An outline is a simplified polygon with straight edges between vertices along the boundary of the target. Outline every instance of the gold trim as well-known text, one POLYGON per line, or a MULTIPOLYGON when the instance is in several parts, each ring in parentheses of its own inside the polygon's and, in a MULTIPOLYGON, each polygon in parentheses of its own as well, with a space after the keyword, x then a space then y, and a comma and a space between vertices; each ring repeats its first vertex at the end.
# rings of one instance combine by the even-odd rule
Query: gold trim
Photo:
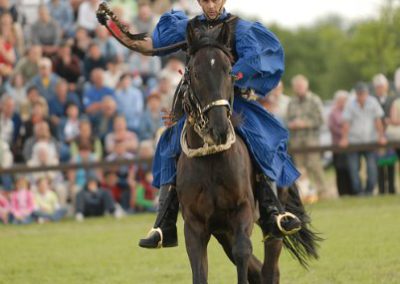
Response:
POLYGON ((286 231, 282 226, 281 223, 284 218, 290 218, 297 219, 297 217, 293 214, 289 212, 286 212, 286 213, 278 215, 276 219, 277 225, 279 230, 285 235, 292 235, 296 233, 300 230, 301 230, 301 226, 290 231, 286 231))

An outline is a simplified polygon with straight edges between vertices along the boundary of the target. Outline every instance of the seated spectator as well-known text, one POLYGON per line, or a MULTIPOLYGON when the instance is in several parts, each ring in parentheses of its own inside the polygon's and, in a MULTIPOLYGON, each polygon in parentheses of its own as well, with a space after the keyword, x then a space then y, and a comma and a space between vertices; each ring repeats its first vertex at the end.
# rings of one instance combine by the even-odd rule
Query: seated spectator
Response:
POLYGON ((59 25, 55 20, 51 18, 48 8, 44 5, 40 5, 38 9, 38 20, 32 25, 31 30, 31 42, 34 44, 38 44, 42 46, 44 54, 50 57, 56 53, 62 38, 62 30, 59 25))
POLYGON ((113 128, 113 132, 109 133, 106 137, 105 142, 105 146, 106 152, 110 154, 115 153, 117 144, 123 144, 125 150, 130 153, 136 153, 139 145, 137 135, 133 132, 129 131, 127 128, 126 120, 124 116, 118 115, 114 120, 113 128))
POLYGON ((103 98, 102 102, 102 106, 99 118, 96 122, 96 131, 95 131, 98 136, 103 141, 108 134, 112 132, 113 128, 114 119, 118 116, 117 109, 117 105, 114 99, 110 96, 107 96, 103 98))
POLYGON ((172 83, 171 74, 167 71, 163 70, 160 74, 158 82, 158 86, 151 92, 153 93, 157 93, 160 95, 161 101, 161 108, 166 110, 170 110, 172 106, 173 102, 175 89, 173 87, 172 83))
POLYGON ((117 53, 118 50, 116 46, 118 43, 114 41, 112 37, 110 37, 109 33, 106 27, 105 27, 101 25, 96 26, 94 42, 99 46, 101 53, 102 57, 106 58, 107 59, 114 58, 118 58, 123 61, 123 55, 117 53))
POLYGON ((84 189, 77 194, 76 201, 75 212, 76 210, 76 219, 81 222, 84 218, 91 217, 96 217, 105 215, 106 213, 115 214, 116 210, 114 202, 110 193, 99 187, 98 182, 96 178, 91 177, 88 181, 84 189))
POLYGON ((13 224, 29 224, 33 222, 32 214, 34 210, 34 198, 33 194, 30 190, 28 181, 23 175, 17 178, 15 190, 11 194, 10 198, 11 210, 11 219, 13 224))
POLYGON ((52 70, 52 61, 48 58, 42 58, 39 63, 39 74, 34 77, 28 85, 31 86, 35 86, 38 90, 41 96, 43 96, 46 100, 48 102, 56 96, 56 92, 55 90, 57 82, 59 78, 52 70))
POLYGON ((27 90, 27 99, 26 104, 21 105, 20 114, 22 121, 26 121, 30 118, 33 111, 33 107, 36 103, 41 104, 44 112, 44 115, 47 116, 49 115, 49 109, 48 104, 45 98, 40 95, 39 92, 38 88, 34 86, 30 86, 27 90))
POLYGON ((92 39, 89 36, 87 30, 82 27, 78 27, 75 34, 73 46, 72 44, 72 53, 73 55, 78 57, 81 62, 85 59, 87 52, 89 49, 90 44, 92 43, 92 39))
POLYGON ((103 153, 103 149, 102 144, 100 140, 97 136, 93 135, 92 128, 90 121, 84 119, 79 122, 79 135, 75 139, 70 145, 70 153, 72 158, 78 155, 80 150, 84 145, 88 145, 94 156, 96 161, 101 160, 103 153))
POLYGON ((141 118, 144 111, 144 100, 142 92, 138 88, 133 87, 132 82, 132 78, 130 74, 125 74, 120 77, 117 89, 115 95, 119 113, 125 116, 128 126, 128 130, 137 132, 139 130, 141 122, 141 118))
POLYGON ((49 101, 50 117, 51 121, 54 126, 58 126, 60 124, 61 120, 66 118, 66 109, 68 105, 73 104, 77 106, 79 111, 81 109, 81 105, 80 100, 77 94, 72 92, 68 92, 68 83, 65 79, 60 79, 56 84, 55 92, 56 96, 49 101))
MULTIPOLYGON (((0 168, 3 169, 7 169, 13 166, 13 156, 11 150, 10 152, 10 147, 8 143, 6 143, 0 136, 0 168)), ((2 188, 7 191, 11 191, 13 185, 11 176, 8 174, 0 174, 0 188, 2 188)))
POLYGON ((8 77, 12 74, 14 65, 16 61, 16 54, 15 52, 17 40, 13 28, 13 23, 12 16, 7 13, 0 15, 0 75, 4 77, 8 77))
POLYGON ((14 116, 15 112, 15 103, 12 97, 6 95, 1 98, 0 111, 0 138, 11 146, 15 142, 14 139, 15 136, 19 129, 16 129, 19 127, 18 122, 14 116))
POLYGON ((101 187, 110 193, 113 198, 114 202, 120 204, 122 208, 126 211, 130 211, 131 207, 130 202, 130 188, 128 187, 127 186, 126 182, 121 183, 118 176, 117 172, 113 170, 109 170, 105 172, 104 177, 104 181, 101 185, 101 187))
POLYGON ((10 203, 8 199, 7 195, 4 191, 0 189, 0 222, 4 224, 8 224, 10 215, 10 203))
POLYGON ((26 105, 28 100, 27 95, 27 91, 24 80, 22 74, 18 73, 14 75, 10 78, 10 79, 5 85, 5 89, 7 94, 12 97, 15 103, 15 108, 17 112, 20 112, 21 108, 25 105, 26 105))
POLYGON ((161 109, 161 97, 156 93, 154 93, 147 98, 146 111, 142 115, 140 122, 140 128, 138 134, 140 140, 145 140, 154 139, 158 129, 164 126, 163 125, 161 109))
POLYGON ((33 213, 33 216, 38 219, 38 222, 41 223, 52 221, 53 222, 58 222, 66 215, 67 211, 66 209, 61 207, 60 203, 56 194, 51 190, 49 182, 47 178, 42 178, 37 181, 37 191, 34 195, 35 203, 35 209, 33 213))
POLYGON ((39 63, 42 57, 42 47, 39 45, 31 45, 27 50, 27 54, 18 60, 16 66, 15 66, 13 75, 17 74, 21 74, 24 82, 28 82, 39 73, 39 63))
POLYGON ((75 24, 73 11, 71 5, 69 1, 56 0, 52 0, 48 3, 48 7, 49 13, 52 19, 53 19, 57 22, 60 27, 62 31, 62 36, 68 38, 73 36, 74 34, 74 30, 75 24))
POLYGON ((145 83, 152 79, 157 78, 157 74, 161 73, 161 61, 159 57, 152 57, 146 56, 136 52, 132 52, 129 57, 127 63, 129 72, 133 74, 139 74, 143 79, 145 83))
POLYGON ((104 74, 105 85, 110 88, 115 89, 117 86, 120 79, 123 74, 123 66, 119 63, 117 58, 113 58, 107 62, 107 69, 104 74))
MULTIPOLYGON (((361 144, 377 142, 384 145, 386 142, 382 120, 384 113, 376 98, 370 96, 368 86, 364 83, 359 83, 355 86, 356 98, 347 103, 343 113, 344 122, 342 136, 340 143, 341 147, 346 147, 350 144, 361 144)), ((376 155, 374 151, 361 151, 348 153, 348 162, 353 191, 357 195, 372 195, 377 182, 377 166, 376 155), (366 158, 367 176, 366 187, 362 186, 359 173, 360 169, 360 161, 362 156, 366 158)))
POLYGON ((137 16, 133 19, 133 23, 139 33, 148 33, 150 34, 153 30, 156 24, 156 19, 154 15, 153 14, 151 6, 149 1, 138 1, 138 11, 137 16))
MULTIPOLYGON (((70 189, 71 194, 74 195, 78 192, 82 190, 85 185, 88 181, 89 177, 95 177, 101 180, 102 174, 101 170, 80 168, 75 170, 70 170, 68 173, 68 178, 70 189)), ((99 161, 96 154, 92 150, 91 144, 87 143, 81 143, 77 151, 71 158, 71 162, 79 164, 84 163, 88 163, 95 162, 99 161)))
POLYGON ((0 0, 0 14, 2 14, 9 13, 11 16, 14 23, 18 22, 20 17, 16 4, 11 4, 9 0, 0 0))
POLYGON ((98 25, 97 17, 96 16, 96 12, 101 1, 97 0, 84 0, 84 1, 79 7, 77 18, 77 25, 84 28, 92 35, 94 35, 95 30, 98 25))
POLYGON ((107 66, 107 62, 105 58, 105 57, 102 56, 100 48, 98 44, 96 43, 91 43, 87 51, 86 50, 86 55, 83 61, 83 74, 86 80, 90 80, 92 72, 94 69, 100 69, 105 70, 107 66))
POLYGON ((136 184, 134 192, 135 192, 134 206, 135 212, 156 212, 156 208, 155 195, 156 189, 155 189, 151 186, 152 180, 152 176, 151 172, 147 172, 145 176, 146 181, 145 184, 139 183, 136 184))
MULTIPOLYGON (((77 89, 77 85, 81 75, 81 63, 79 58, 71 53, 71 48, 69 42, 64 42, 58 49, 57 55, 54 59, 54 72, 59 76, 67 81, 69 85, 69 90, 74 91, 77 89)), ((61 1, 57 0, 55 1, 61 1)))
POLYGON ((91 76, 91 84, 86 90, 83 95, 83 102, 85 109, 86 113, 93 116, 97 114, 101 111, 102 105, 102 101, 105 96, 114 96, 114 92, 111 88, 104 86, 104 70, 96 68, 92 71, 91 76))
POLYGON ((72 103, 70 103, 67 107, 66 109, 67 117, 62 120, 58 129, 58 139, 63 142, 67 144, 69 144, 76 139, 79 135, 79 109, 77 105, 72 103))

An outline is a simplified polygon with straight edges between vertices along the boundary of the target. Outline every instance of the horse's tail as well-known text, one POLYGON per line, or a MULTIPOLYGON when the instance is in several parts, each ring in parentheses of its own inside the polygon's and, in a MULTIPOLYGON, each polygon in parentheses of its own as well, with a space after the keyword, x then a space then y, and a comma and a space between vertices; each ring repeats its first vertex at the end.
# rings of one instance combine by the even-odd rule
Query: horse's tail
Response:
POLYGON ((298 217, 302 221, 302 226, 301 230, 294 234, 284 237, 283 242, 284 245, 289 251, 300 263, 303 267, 308 268, 308 261, 311 259, 318 259, 319 257, 318 253, 319 243, 323 240, 316 232, 312 230, 311 225, 311 220, 304 207, 301 201, 298 190, 297 186, 294 184, 287 190, 287 194, 284 199, 284 204, 287 211, 292 213, 298 217))

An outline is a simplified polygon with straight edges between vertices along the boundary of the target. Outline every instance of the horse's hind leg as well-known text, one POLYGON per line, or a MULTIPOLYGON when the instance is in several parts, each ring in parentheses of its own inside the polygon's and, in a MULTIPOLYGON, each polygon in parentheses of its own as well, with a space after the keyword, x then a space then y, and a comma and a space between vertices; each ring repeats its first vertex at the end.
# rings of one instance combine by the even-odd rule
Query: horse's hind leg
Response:
MULTIPOLYGON (((262 263, 253 255, 251 255, 249 260, 248 271, 248 278, 249 284, 261 284, 262 282, 262 276, 261 272, 262 268, 262 263)), ((214 234, 215 237, 221 245, 229 259, 235 264, 232 253, 232 238, 224 234, 214 234)))
POLYGON ((263 283, 266 284, 279 284, 280 279, 279 264, 279 258, 281 253, 282 247, 282 239, 270 238, 265 241, 264 246, 264 264, 262 270, 262 275, 264 280, 263 283))
POLYGON ((186 248, 189 258, 191 264, 193 284, 206 284, 207 282, 208 267, 207 252, 207 246, 210 239, 210 234, 206 233, 206 230, 204 226, 198 223, 194 223, 186 220, 184 227, 185 238, 186 248))

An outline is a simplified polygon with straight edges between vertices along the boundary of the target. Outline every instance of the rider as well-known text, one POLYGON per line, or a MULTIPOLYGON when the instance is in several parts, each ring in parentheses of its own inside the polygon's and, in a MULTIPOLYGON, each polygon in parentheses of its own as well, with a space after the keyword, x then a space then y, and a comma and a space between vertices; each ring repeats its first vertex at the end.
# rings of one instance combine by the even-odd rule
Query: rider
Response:
MULTIPOLYGON (((275 35, 260 24, 238 19, 232 32, 233 43, 232 50, 236 58, 232 72, 236 76, 234 110, 244 116, 243 123, 235 129, 246 143, 253 160, 261 174, 258 179, 256 197, 259 203, 260 217, 259 221, 264 233, 278 237, 295 232, 301 228, 301 222, 295 215, 285 212, 277 197, 277 188, 292 186, 299 174, 287 153, 288 132, 277 120, 253 100, 249 100, 250 94, 265 95, 277 85, 284 71, 284 53, 281 45, 275 35)), ((160 188, 160 209, 154 227, 146 238, 141 240, 139 246, 147 248, 172 247, 177 245, 176 221, 179 208, 179 204, 175 188, 176 176, 176 162, 181 152, 180 143, 180 135, 183 127, 184 117, 173 126, 166 130, 160 139, 157 149, 153 167, 154 181, 154 186, 160 188)), ((162 16, 153 33, 152 38, 148 37, 141 41, 134 41, 125 36, 121 36, 122 41, 132 49, 144 54, 149 54, 151 49, 169 46, 185 40, 187 26, 190 21, 184 13, 179 11, 172 11, 166 13, 162 16)), ((196 23, 212 29, 221 22, 226 22, 234 16, 227 13, 224 7, 226 0, 197 0, 203 11, 202 15, 196 17, 196 23)))

